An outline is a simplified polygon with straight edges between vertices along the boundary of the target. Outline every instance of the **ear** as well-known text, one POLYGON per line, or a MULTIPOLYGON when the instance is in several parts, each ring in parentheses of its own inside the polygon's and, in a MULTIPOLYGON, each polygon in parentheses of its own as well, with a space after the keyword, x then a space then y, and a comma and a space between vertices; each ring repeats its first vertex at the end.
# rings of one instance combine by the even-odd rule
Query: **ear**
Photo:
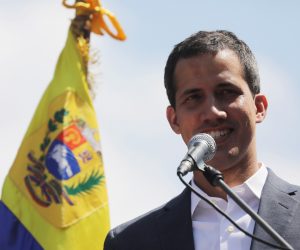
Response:
POLYGON ((172 129, 176 134, 180 134, 180 128, 177 121, 177 117, 175 109, 171 106, 168 106, 166 110, 166 115, 169 123, 172 129))
POLYGON ((267 111, 268 106, 268 102, 266 96, 261 94, 257 94, 254 98, 254 100, 256 108, 256 123, 260 123, 265 119, 267 111))

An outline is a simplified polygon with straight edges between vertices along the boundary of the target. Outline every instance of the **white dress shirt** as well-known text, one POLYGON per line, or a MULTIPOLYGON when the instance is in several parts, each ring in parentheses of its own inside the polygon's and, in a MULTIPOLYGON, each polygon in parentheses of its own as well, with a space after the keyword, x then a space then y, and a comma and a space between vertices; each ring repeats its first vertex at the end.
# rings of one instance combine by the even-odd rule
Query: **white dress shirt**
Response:
MULTIPOLYGON (((247 236, 242 232, 238 230, 235 226, 208 204, 197 196, 192 191, 191 196, 191 209, 193 233, 195 250, 243 250, 250 249, 251 243, 251 238, 247 236)), ((241 197, 254 211, 258 212, 259 202, 263 187, 267 177, 267 168, 262 164, 258 171, 245 182, 243 184, 233 187, 233 191, 241 197)), ((227 214, 242 228, 250 233, 253 233, 254 225, 255 224, 254 220, 239 207, 231 198, 227 196, 227 201, 217 197, 211 197, 204 193, 192 180, 192 185, 200 194, 219 206, 219 208, 227 214)))

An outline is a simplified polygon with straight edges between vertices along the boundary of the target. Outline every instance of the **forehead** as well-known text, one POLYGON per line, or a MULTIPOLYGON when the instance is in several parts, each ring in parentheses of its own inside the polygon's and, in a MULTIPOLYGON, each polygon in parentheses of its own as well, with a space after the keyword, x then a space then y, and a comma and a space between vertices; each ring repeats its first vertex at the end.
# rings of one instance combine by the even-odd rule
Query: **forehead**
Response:
POLYGON ((187 58, 183 58, 178 61, 175 68, 174 73, 174 78, 175 82, 176 90, 180 87, 186 84, 191 84, 192 82, 199 83, 208 84, 216 83, 219 81, 236 81, 244 79, 242 66, 238 57, 233 51, 228 49, 224 49, 214 54, 206 53, 187 58))

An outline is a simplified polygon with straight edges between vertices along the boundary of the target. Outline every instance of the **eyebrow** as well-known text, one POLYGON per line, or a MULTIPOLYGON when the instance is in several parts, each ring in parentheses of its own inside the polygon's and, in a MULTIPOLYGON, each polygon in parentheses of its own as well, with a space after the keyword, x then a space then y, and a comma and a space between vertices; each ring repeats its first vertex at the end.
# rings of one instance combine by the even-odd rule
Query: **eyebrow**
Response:
POLYGON ((180 95, 183 96, 184 96, 196 93, 202 92, 204 90, 197 88, 191 88, 193 89, 188 89, 184 90, 182 94, 180 95))
POLYGON ((218 84, 217 87, 238 87, 236 85, 230 82, 222 82, 218 84))
MULTIPOLYGON (((192 89, 187 89, 183 91, 182 95, 186 96, 184 95, 186 95, 202 92, 204 91, 200 88, 190 88, 192 89)), ((238 87, 233 84, 234 83, 228 82, 223 82, 219 83, 216 87, 216 88, 231 87, 238 87)))
MULTIPOLYGON (((192 89, 187 89, 183 91, 183 93, 179 96, 178 97, 180 98, 191 94, 200 93, 204 91, 200 88, 190 88, 192 89)), ((240 88, 231 82, 228 82, 224 81, 226 82, 221 82, 216 86, 216 90, 218 88, 224 88, 228 87, 237 89, 240 88)))

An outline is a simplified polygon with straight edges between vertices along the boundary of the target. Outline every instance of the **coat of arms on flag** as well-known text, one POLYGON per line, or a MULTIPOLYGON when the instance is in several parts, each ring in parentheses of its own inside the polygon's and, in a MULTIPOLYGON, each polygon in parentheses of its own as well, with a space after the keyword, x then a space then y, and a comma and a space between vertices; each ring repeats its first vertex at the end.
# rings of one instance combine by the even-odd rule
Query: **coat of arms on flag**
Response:
POLYGON ((48 119, 43 125, 24 140, 24 148, 20 151, 27 150, 19 158, 27 157, 27 159, 21 159, 19 164, 23 164, 23 174, 20 176, 20 170, 14 174, 14 168, 11 169, 11 175, 21 190, 27 190, 26 195, 30 195, 36 208, 45 218, 56 226, 61 227, 67 226, 90 213, 95 209, 107 204, 104 173, 101 155, 101 150, 97 126, 93 109, 85 102, 73 91, 68 91, 60 96, 56 97, 49 107, 48 112, 48 119))

